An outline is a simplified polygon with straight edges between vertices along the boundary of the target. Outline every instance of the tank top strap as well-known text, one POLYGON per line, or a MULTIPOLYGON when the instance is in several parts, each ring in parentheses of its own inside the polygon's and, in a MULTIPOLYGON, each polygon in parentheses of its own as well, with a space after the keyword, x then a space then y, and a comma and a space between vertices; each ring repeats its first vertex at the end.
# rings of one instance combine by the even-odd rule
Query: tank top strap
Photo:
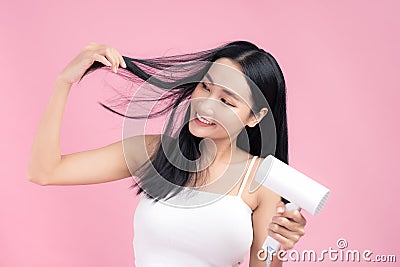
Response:
POLYGON ((240 197, 243 191, 246 184, 251 171, 253 166, 255 162, 255 160, 257 157, 258 156, 253 156, 253 157, 247 171, 245 176, 240 187, 239 191, 237 195, 238 196, 240 197))

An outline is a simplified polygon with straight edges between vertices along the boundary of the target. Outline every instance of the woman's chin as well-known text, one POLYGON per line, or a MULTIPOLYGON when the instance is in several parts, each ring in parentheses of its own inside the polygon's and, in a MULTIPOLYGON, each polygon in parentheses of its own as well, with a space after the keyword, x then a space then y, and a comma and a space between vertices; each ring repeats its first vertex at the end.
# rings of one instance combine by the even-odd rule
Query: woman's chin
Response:
POLYGON ((192 121, 190 122, 189 123, 189 132, 194 136, 202 138, 204 137, 199 130, 196 126, 193 126, 194 122, 192 121))
POLYGON ((193 121, 193 120, 189 122, 189 132, 193 135, 197 137, 202 138, 210 137, 209 133, 209 129, 207 127, 203 127, 195 124, 197 123, 193 121))

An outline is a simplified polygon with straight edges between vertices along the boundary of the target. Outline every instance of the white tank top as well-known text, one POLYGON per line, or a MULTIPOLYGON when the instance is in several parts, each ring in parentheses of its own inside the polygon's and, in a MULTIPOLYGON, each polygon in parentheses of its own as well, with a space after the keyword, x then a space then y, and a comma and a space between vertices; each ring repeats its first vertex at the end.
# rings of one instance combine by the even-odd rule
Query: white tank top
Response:
MULTIPOLYGON (((222 267, 239 266, 243 261, 251 246, 253 240, 252 217, 252 210, 242 199, 241 195, 257 156, 253 156, 237 195, 224 195, 197 190, 198 194, 215 198, 219 196, 217 200, 209 204, 196 207, 184 208, 167 204, 162 201, 155 203, 142 193, 134 215, 134 234, 133 242, 136 267, 209 267, 213 266, 222 267)), ((170 199, 176 198, 179 194, 170 199)))

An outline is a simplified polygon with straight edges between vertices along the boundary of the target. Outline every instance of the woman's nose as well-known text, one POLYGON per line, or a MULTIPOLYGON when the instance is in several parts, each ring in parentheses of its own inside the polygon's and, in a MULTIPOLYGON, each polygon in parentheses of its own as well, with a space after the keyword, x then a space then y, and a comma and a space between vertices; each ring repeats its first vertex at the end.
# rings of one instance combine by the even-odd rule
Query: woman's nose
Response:
POLYGON ((218 104, 216 99, 210 98, 205 98, 200 105, 200 110, 202 113, 203 114, 207 116, 213 117, 218 104))
POLYGON ((208 116, 213 117, 214 113, 212 109, 210 108, 208 108, 204 110, 203 113, 203 114, 208 116))

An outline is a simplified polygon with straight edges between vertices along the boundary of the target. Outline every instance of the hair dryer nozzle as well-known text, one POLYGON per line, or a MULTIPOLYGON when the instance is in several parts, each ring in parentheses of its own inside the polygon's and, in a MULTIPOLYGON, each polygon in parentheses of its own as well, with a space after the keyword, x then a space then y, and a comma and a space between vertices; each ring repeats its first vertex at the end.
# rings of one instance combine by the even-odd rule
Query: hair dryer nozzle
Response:
POLYGON ((291 202, 296 204, 313 215, 318 214, 326 203, 330 193, 329 189, 316 182, 302 173, 283 162, 271 155, 268 155, 261 163, 255 175, 254 180, 278 194, 291 202))

